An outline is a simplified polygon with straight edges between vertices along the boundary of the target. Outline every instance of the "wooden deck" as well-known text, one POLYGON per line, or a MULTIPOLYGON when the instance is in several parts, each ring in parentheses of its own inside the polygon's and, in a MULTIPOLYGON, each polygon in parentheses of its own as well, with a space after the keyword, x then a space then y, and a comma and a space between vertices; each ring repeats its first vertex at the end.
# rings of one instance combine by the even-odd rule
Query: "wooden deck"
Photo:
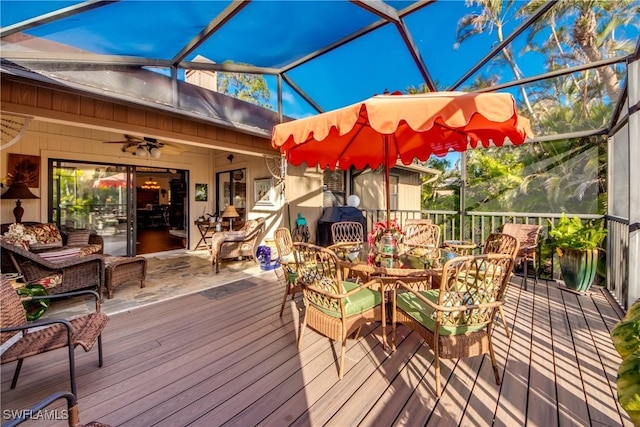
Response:
MULTIPOLYGON (((226 425, 317 426, 464 425, 609 426, 632 425, 616 401, 616 371, 620 360, 608 336, 621 314, 599 289, 587 297, 560 290, 554 282, 542 282, 525 292, 516 282, 509 287, 506 315, 513 334, 509 341, 500 325, 495 329, 494 342, 503 381, 501 387, 495 384, 488 356, 444 363, 443 396, 435 399, 432 354, 415 333, 399 326, 397 350, 392 353, 382 349, 379 324, 370 324, 358 340, 349 339, 344 379, 338 381, 336 361, 340 348, 309 329, 299 351, 296 346, 301 300, 289 304, 282 319, 277 316, 283 291, 273 275, 251 278, 254 287, 216 299, 198 293, 112 316, 104 335, 105 367, 97 368, 97 348, 88 353, 76 350, 81 421, 99 420, 114 426, 208 426, 226 425)), ((17 389, 8 389, 15 363, 2 366, 2 410, 26 407, 55 391, 69 388, 66 350, 26 359, 17 389)), ((42 421, 28 425, 48 425, 42 421)))

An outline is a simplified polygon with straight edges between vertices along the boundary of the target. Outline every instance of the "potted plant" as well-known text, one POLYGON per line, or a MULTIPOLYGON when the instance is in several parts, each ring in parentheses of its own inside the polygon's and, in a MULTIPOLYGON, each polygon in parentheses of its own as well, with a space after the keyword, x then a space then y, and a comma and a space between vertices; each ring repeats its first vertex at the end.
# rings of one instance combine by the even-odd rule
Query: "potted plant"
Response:
POLYGON ((600 246, 607 233, 606 229, 584 224, 578 217, 570 218, 563 214, 555 226, 550 222, 551 228, 549 235, 559 257, 560 267, 565 284, 568 289, 581 293, 589 290, 596 275, 600 246))

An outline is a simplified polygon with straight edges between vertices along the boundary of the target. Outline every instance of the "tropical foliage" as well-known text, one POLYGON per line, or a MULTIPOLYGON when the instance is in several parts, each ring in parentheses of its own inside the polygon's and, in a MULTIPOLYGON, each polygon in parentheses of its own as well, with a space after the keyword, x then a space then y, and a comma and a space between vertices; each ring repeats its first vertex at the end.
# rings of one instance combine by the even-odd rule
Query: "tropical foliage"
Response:
POLYGON ((555 226, 550 221, 550 228, 549 235, 552 240, 554 245, 559 248, 568 248, 578 250, 585 250, 598 249, 607 233, 606 229, 589 225, 585 225, 580 219, 576 217, 570 218, 563 214, 555 226))
MULTIPOLYGON (((423 208, 474 211, 550 212, 555 213, 593 214, 606 212, 607 172, 607 140, 603 135, 581 138, 529 143, 517 148, 507 146, 488 150, 478 149, 463 154, 466 166, 464 171, 441 159, 429 160, 428 166, 442 171, 441 177, 431 185, 423 185, 423 208), (460 200, 459 185, 464 176, 466 199, 460 200)), ((634 44, 620 36, 618 29, 640 19, 638 3, 626 0, 616 2, 592 0, 579 1, 561 1, 549 9, 524 37, 526 41, 520 49, 515 42, 509 43, 478 73, 457 90, 476 90, 502 83, 507 72, 516 80, 526 77, 518 60, 526 54, 540 54, 549 72, 615 57, 623 57, 633 52, 634 44)), ((622 66, 607 65, 592 70, 582 71, 521 85, 512 90, 523 115, 531 117, 536 136, 558 135, 589 129, 607 128, 621 91, 622 66)), ((468 14, 459 20, 456 32, 458 45, 481 35, 495 37, 497 44, 504 42, 506 29, 533 15, 545 2, 536 0, 526 2, 483 0, 467 0, 468 14)), ((425 87, 408 87, 407 92, 427 91, 425 87)))
POLYGON ((218 77, 217 88, 218 92, 226 94, 235 98, 255 104, 259 106, 273 110, 273 107, 270 101, 270 91, 264 76, 257 74, 234 72, 219 72, 218 77))

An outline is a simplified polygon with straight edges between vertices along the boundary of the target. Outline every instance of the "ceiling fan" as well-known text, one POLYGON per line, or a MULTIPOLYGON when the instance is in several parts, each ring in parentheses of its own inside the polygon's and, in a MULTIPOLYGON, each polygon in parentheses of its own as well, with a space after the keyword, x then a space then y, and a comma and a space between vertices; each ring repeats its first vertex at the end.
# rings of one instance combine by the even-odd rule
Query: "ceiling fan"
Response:
POLYGON ((287 170, 287 162, 285 156, 275 157, 269 156, 265 156, 264 158, 267 168, 272 176, 277 180, 276 184, 278 184, 284 180, 286 176, 287 170))
POLYGON ((159 158, 163 152, 168 155, 179 155, 187 149, 175 144, 160 141, 154 138, 146 137, 140 137, 124 134, 125 140, 123 141, 104 141, 104 143, 114 143, 123 145, 121 151, 131 153, 136 156, 143 157, 149 156, 155 159, 159 158))

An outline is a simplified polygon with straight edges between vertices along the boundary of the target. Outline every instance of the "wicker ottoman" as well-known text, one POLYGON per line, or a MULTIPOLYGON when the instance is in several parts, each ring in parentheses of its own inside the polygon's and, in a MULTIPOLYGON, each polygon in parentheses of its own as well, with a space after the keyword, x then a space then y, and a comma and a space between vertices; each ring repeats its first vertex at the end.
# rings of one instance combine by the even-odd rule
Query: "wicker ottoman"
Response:
POLYGON ((146 258, 140 256, 132 257, 104 256, 105 268, 105 277, 106 287, 109 300, 113 297, 114 288, 122 284, 131 281, 140 281, 142 289, 145 287, 144 281, 146 276, 146 266, 147 262, 146 258))

